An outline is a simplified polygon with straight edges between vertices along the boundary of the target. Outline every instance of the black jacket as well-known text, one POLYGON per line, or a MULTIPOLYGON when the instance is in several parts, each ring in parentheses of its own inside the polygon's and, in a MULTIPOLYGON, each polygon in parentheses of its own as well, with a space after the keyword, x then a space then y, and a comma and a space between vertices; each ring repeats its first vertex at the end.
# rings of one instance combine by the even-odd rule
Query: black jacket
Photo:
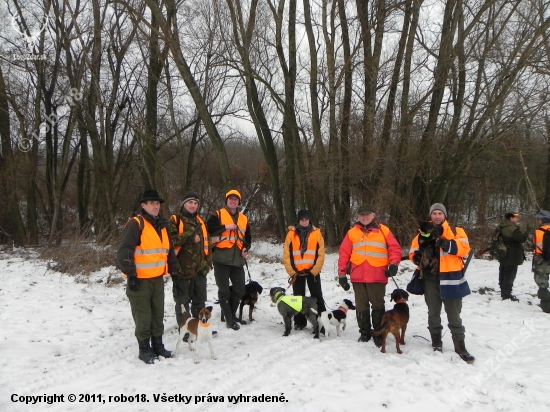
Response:
POLYGON ((523 262, 525 257, 523 247, 523 243, 528 239, 528 233, 522 233, 519 227, 509 220, 506 219, 499 223, 499 226, 504 242, 507 246, 508 251, 506 257, 499 262, 504 265, 521 265, 523 262))
MULTIPOLYGON (((117 251, 116 262, 116 267, 128 276, 136 276, 136 269, 134 259, 135 248, 141 243, 141 234, 139 229, 139 225, 135 219, 131 219, 127 224, 124 229, 121 236, 121 243, 117 251)), ((169 223, 159 216, 155 218, 142 210, 140 214, 146 220, 153 225, 160 237, 162 228, 167 228, 167 233, 169 233, 169 223)), ((170 238, 170 247, 168 255, 168 273, 176 273, 179 269, 179 264, 175 255, 173 245, 170 238)))

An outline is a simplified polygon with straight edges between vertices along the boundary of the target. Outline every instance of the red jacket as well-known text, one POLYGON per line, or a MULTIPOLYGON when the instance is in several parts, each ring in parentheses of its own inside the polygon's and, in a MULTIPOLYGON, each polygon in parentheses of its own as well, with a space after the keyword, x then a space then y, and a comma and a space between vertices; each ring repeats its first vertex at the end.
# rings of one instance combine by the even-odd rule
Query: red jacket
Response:
MULTIPOLYGON (((350 258, 352 253, 353 247, 348 231, 340 246, 339 252, 338 269, 339 276, 346 274, 348 263, 351 263, 350 281, 356 283, 388 283, 388 278, 384 275, 388 266, 374 267, 366 260, 358 265, 350 262, 350 258)), ((386 230, 388 234, 385 238, 389 263, 400 265, 402 249, 390 230, 386 230)), ((381 232, 379 223, 365 231, 359 223, 356 223, 352 229, 356 230, 357 228, 363 232, 365 236, 365 241, 368 241, 369 234, 377 234, 377 239, 380 232, 381 232)))

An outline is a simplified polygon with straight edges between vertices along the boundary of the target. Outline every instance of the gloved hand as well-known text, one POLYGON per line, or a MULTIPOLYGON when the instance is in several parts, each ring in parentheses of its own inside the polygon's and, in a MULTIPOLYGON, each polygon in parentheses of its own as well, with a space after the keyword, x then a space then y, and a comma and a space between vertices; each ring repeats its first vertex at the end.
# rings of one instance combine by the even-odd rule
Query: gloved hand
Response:
POLYGON ((305 271, 298 272, 298 276, 306 276, 311 275, 311 272, 307 270, 303 270, 305 271))
POLYGON ((140 288, 140 284, 138 279, 137 276, 129 276, 127 282, 127 286, 130 290, 131 291, 135 292, 139 291, 140 288))
POLYGON ((398 270, 398 266, 394 264, 389 264, 389 265, 385 273, 385 276, 389 278, 390 277, 392 277, 396 275, 398 270))
POLYGON ((338 280, 341 287, 346 291, 347 291, 350 289, 350 285, 349 283, 346 275, 342 275, 344 276, 339 276, 339 278, 338 280))
POLYGON ((444 237, 440 237, 437 241, 436 243, 437 247, 441 248, 443 251, 448 252, 450 248, 450 240, 449 240, 444 237))
POLYGON ((415 251, 413 255, 413 259, 412 259, 414 264, 418 266, 420 265, 422 257, 422 253, 418 250, 416 251, 415 251))

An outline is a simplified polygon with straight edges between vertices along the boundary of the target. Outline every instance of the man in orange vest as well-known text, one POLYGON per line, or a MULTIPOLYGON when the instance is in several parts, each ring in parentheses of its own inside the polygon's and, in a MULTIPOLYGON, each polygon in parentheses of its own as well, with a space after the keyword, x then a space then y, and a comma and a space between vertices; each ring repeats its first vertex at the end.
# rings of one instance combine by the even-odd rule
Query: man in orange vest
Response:
POLYGON ((549 286, 550 261, 544 259, 543 252, 543 238, 546 231, 550 230, 550 212, 542 209, 536 216, 539 226, 534 232, 533 245, 533 261, 532 266, 534 274, 534 279, 539 289, 537 295, 540 300, 540 308, 546 313, 550 313, 550 291, 548 290, 549 286))
POLYGON ((127 279, 126 293, 130 303, 132 314, 135 324, 135 335, 138 341, 139 349, 139 359, 148 364, 152 364, 157 356, 171 357, 171 352, 165 349, 162 340, 164 329, 163 321, 164 315, 164 283, 163 276, 171 273, 175 273, 180 269, 167 228, 169 223, 159 216, 160 206, 164 201, 155 190, 146 190, 140 199, 141 213, 129 220, 123 230, 121 243, 117 252, 117 268, 121 270, 127 279))
MULTIPOLYGON (((226 206, 210 217, 207 222, 207 229, 211 237, 212 251, 212 257, 220 307, 225 317, 227 327, 236 330, 240 329, 237 319, 236 312, 242 297, 245 293, 245 274, 244 267, 252 239, 248 219, 245 215, 239 212, 239 207, 241 200, 241 194, 234 189, 227 192, 225 196, 226 206), (229 280, 233 286, 230 291, 229 280)), ((242 324, 247 323, 242 320, 242 324)))
POLYGON ((184 195, 180 212, 171 216, 170 223, 170 233, 180 268, 178 274, 172 276, 176 318, 178 327, 183 321, 182 303, 187 313, 194 318, 198 318, 198 313, 205 305, 207 298, 207 275, 210 269, 209 239, 205 223, 198 214, 200 203, 197 194, 189 192, 184 195))
MULTIPOLYGON (((439 268, 438 273, 434 274, 424 271, 424 296, 428 309, 428 326, 432 340, 432 347, 434 351, 442 352, 442 339, 441 310, 444 305, 456 353, 467 363, 473 363, 476 359, 465 349, 465 330, 460 316, 462 307, 462 298, 471 293, 463 271, 463 258, 467 256, 470 251, 468 238, 464 230, 460 227, 452 228, 447 221, 447 212, 445 206, 440 203, 435 203, 430 207, 429 218, 434 225, 440 227, 442 235, 438 239, 436 244, 439 252, 439 268)), ((418 240, 419 232, 412 241, 409 251, 409 259, 418 266, 421 259, 418 240)))
MULTIPOLYGON (((371 206, 363 204, 357 210, 358 220, 347 233, 340 247, 338 265, 339 283, 346 291, 350 289, 346 274, 350 274, 350 278, 355 294, 356 315, 360 333, 359 342, 368 342, 371 337, 371 316, 369 304, 372 308, 372 328, 376 330, 381 328, 381 321, 385 312, 384 297, 388 278, 396 275, 401 258, 401 247, 388 227, 376 221, 374 210, 371 206)), ((381 347, 382 341, 382 336, 375 336, 373 340, 377 347, 381 347)))
MULTIPOLYGON (((319 314, 327 309, 326 308, 322 292, 320 272, 323 266, 325 257, 324 242, 320 229, 313 226, 310 222, 310 215, 308 210, 303 209, 298 212, 296 226, 290 226, 285 240, 283 252, 283 262, 286 270, 289 276, 296 276, 293 285, 293 292, 294 296, 305 296, 305 289, 306 281, 311 295, 316 301, 319 314)), ((307 318, 301 313, 294 316, 295 329, 300 330, 305 328, 307 324, 307 318)))

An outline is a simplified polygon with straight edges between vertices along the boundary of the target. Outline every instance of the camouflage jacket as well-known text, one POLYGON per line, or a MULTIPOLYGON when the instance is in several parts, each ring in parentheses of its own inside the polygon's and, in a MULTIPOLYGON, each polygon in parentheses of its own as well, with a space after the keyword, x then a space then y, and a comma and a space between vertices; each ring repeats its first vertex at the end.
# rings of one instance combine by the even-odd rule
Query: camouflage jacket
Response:
POLYGON ((180 265, 179 277, 185 279, 193 278, 197 273, 206 276, 210 270, 211 266, 211 257, 210 253, 206 254, 204 249, 205 241, 202 227, 195 230, 200 223, 197 217, 184 212, 185 213, 177 215, 178 220, 174 214, 170 220, 170 235, 175 249, 179 249, 185 243, 185 247, 177 253, 177 258, 180 265), (191 239, 186 243, 187 239, 195 231, 194 238, 196 234, 200 237, 200 241, 196 243, 191 239), (183 233, 178 233, 178 227, 180 220, 183 224, 183 233))

